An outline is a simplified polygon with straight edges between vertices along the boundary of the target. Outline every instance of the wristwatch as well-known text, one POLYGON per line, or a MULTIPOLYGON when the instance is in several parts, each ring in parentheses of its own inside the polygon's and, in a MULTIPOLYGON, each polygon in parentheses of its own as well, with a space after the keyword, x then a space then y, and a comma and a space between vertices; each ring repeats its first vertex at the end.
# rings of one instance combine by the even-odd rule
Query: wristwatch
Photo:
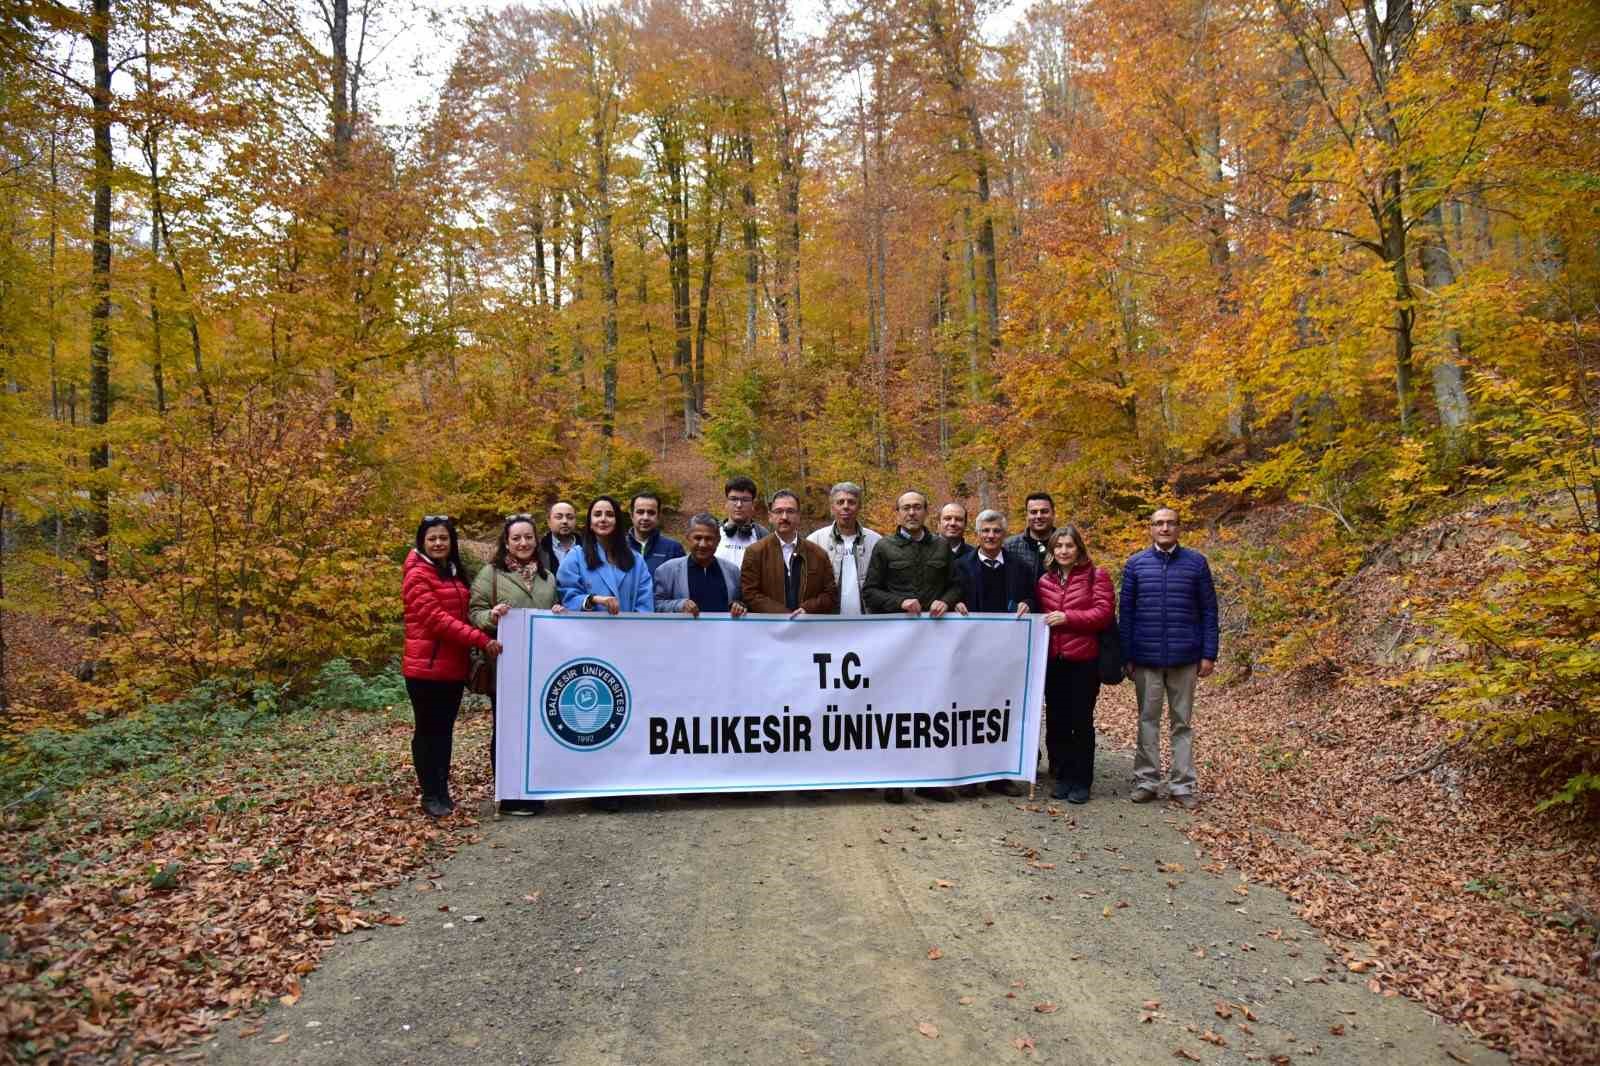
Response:
POLYGON ((582 609, 585 611, 589 611, 593 610, 595 598, 593 594, 588 594, 583 601, 582 609))

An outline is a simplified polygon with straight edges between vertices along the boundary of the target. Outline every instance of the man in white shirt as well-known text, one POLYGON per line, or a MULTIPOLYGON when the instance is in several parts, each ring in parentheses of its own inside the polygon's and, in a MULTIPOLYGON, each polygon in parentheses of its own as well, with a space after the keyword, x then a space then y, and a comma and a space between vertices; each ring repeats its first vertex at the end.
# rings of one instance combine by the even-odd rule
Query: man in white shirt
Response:
POLYGON ((717 557, 728 561, 736 567, 742 567, 745 552, 752 545, 766 536, 769 531, 754 521, 757 486, 751 478, 740 475, 730 478, 725 485, 725 496, 728 507, 728 518, 723 524, 721 541, 716 552, 717 557))
POLYGON ((860 524, 858 518, 863 490, 858 484, 846 481, 834 485, 830 491, 830 509, 834 517, 834 522, 813 532, 806 538, 829 554, 839 593, 839 615, 864 615, 860 591, 873 549, 881 538, 880 534, 860 524))

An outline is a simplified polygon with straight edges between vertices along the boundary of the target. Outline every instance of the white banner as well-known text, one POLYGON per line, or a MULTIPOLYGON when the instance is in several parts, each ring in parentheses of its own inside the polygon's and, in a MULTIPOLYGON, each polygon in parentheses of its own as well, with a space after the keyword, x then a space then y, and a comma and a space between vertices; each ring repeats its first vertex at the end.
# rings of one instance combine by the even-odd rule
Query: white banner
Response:
POLYGON ((724 614, 583 615, 514 610, 498 626, 504 649, 497 668, 496 799, 540 799, 695 792, 955 785, 1004 778, 1034 780, 1048 633, 1041 616, 977 615, 930 618, 751 615, 736 619, 724 614))

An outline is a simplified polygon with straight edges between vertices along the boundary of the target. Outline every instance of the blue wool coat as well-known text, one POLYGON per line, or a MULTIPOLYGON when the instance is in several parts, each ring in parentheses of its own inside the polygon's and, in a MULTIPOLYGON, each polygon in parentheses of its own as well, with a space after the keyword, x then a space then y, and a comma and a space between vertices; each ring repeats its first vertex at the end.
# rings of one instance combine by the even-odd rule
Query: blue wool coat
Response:
POLYGON ((1211 571, 1204 555, 1179 545, 1170 556, 1152 547, 1132 555, 1124 565, 1118 619, 1124 659, 1137 665, 1162 668, 1189 665, 1204 659, 1215 661, 1218 653, 1219 633, 1217 600, 1211 571))
POLYGON ((581 612, 586 596, 617 596, 621 612, 654 612, 654 582, 643 557, 637 552, 633 552, 634 565, 627 571, 620 570, 606 558, 603 546, 599 548, 600 566, 594 570, 587 567, 582 544, 570 551, 559 567, 556 582, 561 601, 568 610, 581 612))

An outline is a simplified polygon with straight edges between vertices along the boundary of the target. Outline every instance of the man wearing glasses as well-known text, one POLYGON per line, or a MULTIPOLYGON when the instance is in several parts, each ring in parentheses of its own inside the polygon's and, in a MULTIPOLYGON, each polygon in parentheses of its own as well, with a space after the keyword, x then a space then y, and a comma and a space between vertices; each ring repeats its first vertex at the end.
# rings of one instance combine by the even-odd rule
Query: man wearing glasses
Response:
MULTIPOLYGON (((961 583, 955 571, 954 557, 943 537, 933 534, 926 527, 928 505, 925 494, 908 490, 897 500, 898 532, 879 541, 871 557, 862 596, 868 611, 875 614, 899 614, 914 618, 924 615, 936 619, 962 607, 963 597, 961 583)), ((953 802, 957 795, 951 787, 918 788, 918 795, 941 802, 953 802)), ((885 789, 886 802, 905 803, 904 789, 885 789)))
POLYGON ((1196 681, 1213 673, 1219 645, 1218 605, 1212 575, 1205 555, 1179 545, 1180 521, 1175 510, 1161 507, 1151 517, 1152 546, 1131 556, 1124 566, 1118 619, 1127 675, 1134 680, 1139 710, 1138 736, 1135 756, 1133 802, 1144 803, 1156 799, 1162 790, 1160 738, 1163 703, 1170 715, 1172 762, 1165 784, 1168 797, 1188 811, 1199 806, 1191 727, 1196 681))
POLYGON ((729 516, 722 526, 722 538, 716 553, 717 557, 728 561, 736 567, 742 567, 745 552, 752 545, 768 535, 768 530, 754 521, 757 486, 751 478, 741 475, 729 479, 724 487, 729 516))

